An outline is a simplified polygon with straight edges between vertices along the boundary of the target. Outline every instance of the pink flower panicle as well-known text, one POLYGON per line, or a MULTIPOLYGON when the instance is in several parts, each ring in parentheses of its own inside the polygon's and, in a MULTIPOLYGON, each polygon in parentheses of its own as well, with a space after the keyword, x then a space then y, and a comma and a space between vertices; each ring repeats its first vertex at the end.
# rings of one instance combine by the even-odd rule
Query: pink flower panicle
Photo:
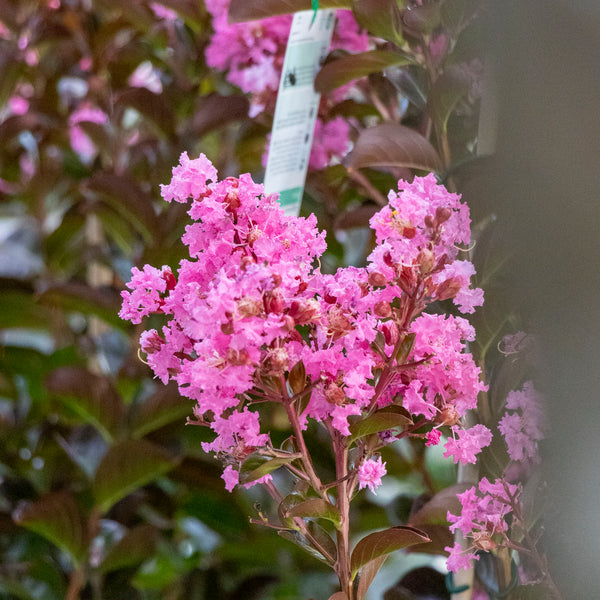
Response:
MULTIPOLYGON (((211 15, 214 33, 206 50, 206 61, 209 66, 225 73, 228 81, 250 95, 250 117, 254 117, 263 112, 274 113, 276 98, 282 71, 286 47, 292 22, 292 15, 276 16, 253 22, 229 24, 227 17, 230 0, 216 0, 206 4, 211 15)), ((327 118, 326 106, 330 100, 324 99, 316 126, 309 166, 313 169, 320 169, 335 161, 339 160, 350 150, 349 126, 341 117, 327 118)), ((342 49, 348 52, 362 52, 368 50, 370 43, 367 33, 358 26, 350 10, 339 10, 337 14, 337 24, 332 39, 332 49, 342 49)), ((347 98, 350 89, 348 85, 344 89, 336 90, 329 99, 335 103, 347 98)))
POLYGON ((488 551, 493 549, 507 541, 506 533, 508 529, 506 518, 518 506, 521 487, 507 482, 503 479, 498 479, 491 483, 484 477, 479 483, 478 488, 474 486, 457 495, 462 507, 460 516, 447 512, 447 519, 451 523, 450 529, 453 533, 458 529, 471 544, 467 549, 463 548, 458 542, 452 547, 444 548, 450 554, 446 565, 450 571, 455 572, 461 569, 469 568, 473 559, 478 560, 477 550, 488 551))
MULTIPOLYGON (((181 239, 189 251, 189 259, 182 260, 175 274, 168 266, 135 268, 124 292, 120 316, 136 324, 152 313, 165 315, 165 326, 144 332, 139 340, 147 362, 161 382, 176 381, 183 396, 196 400, 195 419, 212 429, 216 437, 203 448, 218 455, 227 467, 224 477, 228 490, 234 485, 242 463, 250 453, 270 448, 269 433, 261 433, 259 419, 248 400, 281 401, 298 382, 290 382, 290 370, 301 362, 306 375, 302 386, 310 386, 310 397, 297 416, 302 428, 311 419, 323 422, 344 436, 350 436, 351 421, 376 408, 399 403, 416 418, 428 420, 433 428, 426 438, 430 445, 440 441, 439 427, 451 427, 452 437, 445 446, 448 454, 463 462, 472 462, 490 434, 482 425, 463 431, 459 419, 476 404, 478 392, 485 388, 479 381, 480 372, 464 345, 475 336, 473 329, 463 318, 422 313, 429 302, 451 296, 441 274, 454 261, 456 241, 468 242, 468 214, 456 197, 426 178, 404 185, 407 195, 392 193, 395 214, 384 208, 374 219, 380 246, 387 252, 374 251, 366 268, 347 267, 332 275, 322 274, 316 264, 326 247, 323 232, 317 231, 315 218, 286 217, 273 195, 266 195, 262 185, 254 183, 249 175, 219 180, 215 168, 204 155, 192 160, 184 152, 169 184, 161 186, 165 201, 191 202, 188 213, 192 220, 181 239), (414 337, 412 347, 400 364, 412 363, 411 368, 398 370, 378 392, 373 383, 384 363, 390 363, 408 332, 414 337), (429 208, 419 195, 438 199, 429 208), (286 383, 274 389, 273 381, 286 383)), ((386 468, 366 455, 358 481, 374 490, 386 468)), ((461 279, 452 289, 468 291, 468 279, 461 279)), ((391 429, 386 435, 391 442, 398 433, 391 429)))
POLYGON ((522 390, 510 392, 507 397, 505 414, 500 421, 498 428, 504 437, 510 458, 514 461, 536 464, 539 462, 538 449, 538 443, 544 438, 547 427, 541 395, 535 389, 532 382, 528 381, 523 386, 522 390))

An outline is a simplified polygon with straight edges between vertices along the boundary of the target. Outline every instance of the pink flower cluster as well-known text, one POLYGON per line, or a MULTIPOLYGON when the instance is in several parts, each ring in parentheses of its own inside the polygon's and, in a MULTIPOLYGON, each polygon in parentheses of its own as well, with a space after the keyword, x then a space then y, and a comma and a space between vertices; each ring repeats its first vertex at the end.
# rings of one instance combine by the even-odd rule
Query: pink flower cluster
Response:
MULTIPOLYGON (((422 313, 427 304, 451 298, 464 311, 483 301, 480 291, 470 289, 470 264, 456 260, 458 243, 469 243, 469 210, 430 176, 400 183, 402 193, 390 192, 390 204, 371 219, 379 241, 366 268, 347 267, 332 275, 321 273, 317 261, 325 249, 324 233, 317 231, 315 218, 285 217, 274 195, 269 195, 247 175, 218 181, 216 170, 204 155, 192 161, 184 152, 169 184, 161 187, 165 201, 192 202, 189 214, 194 223, 188 225, 182 241, 189 247, 190 259, 181 262, 176 276, 169 267, 133 269, 119 316, 137 323, 153 312, 170 317, 163 329, 143 332, 140 345, 160 381, 176 380, 182 395, 196 400, 195 417, 213 430, 217 437, 203 447, 218 454, 226 463, 228 488, 233 486, 244 458, 257 449, 270 447, 269 434, 260 432, 259 414, 250 408, 258 402, 292 403, 303 428, 311 418, 324 424, 332 434, 350 436, 351 419, 390 405, 402 405, 415 419, 433 429, 427 436, 429 445, 440 442, 439 427, 451 427, 445 455, 467 463, 489 442, 489 431, 480 425, 465 431, 459 421, 468 409, 476 407, 478 391, 485 389, 479 380, 480 372, 464 345, 475 336, 472 328, 464 318, 422 313), (290 373, 299 364, 303 379, 298 381, 290 373), (309 393, 307 404, 295 402, 309 393)), ((381 465, 360 480, 372 488, 383 473, 381 465)))
POLYGON ((539 393, 534 388, 533 383, 530 381, 525 383, 521 391, 512 391, 508 394, 506 402, 506 413, 501 419, 498 427, 505 439, 509 455, 512 460, 535 464, 539 463, 538 444, 545 436, 546 420, 542 405, 542 399, 539 393))
POLYGON ((491 484, 485 476, 479 483, 478 490, 475 486, 458 495, 462 507, 461 516, 456 516, 449 512, 447 516, 452 533, 458 528, 471 543, 470 547, 465 549, 457 541, 454 546, 444 548, 450 554, 447 563, 448 569, 453 572, 470 567, 472 559, 479 560, 476 550, 490 551, 505 541, 508 528, 506 517, 512 512, 519 501, 520 487, 508 483, 502 479, 498 479, 491 484))
MULTIPOLYGON (((292 21, 292 15, 284 15, 246 23, 229 24, 227 18, 230 0, 216 0, 206 4, 211 15, 214 33, 206 51, 206 63, 214 69, 225 72, 228 81, 237 86, 245 93, 250 94, 251 103, 250 116, 254 117, 263 112, 273 113, 283 65, 286 47, 292 21)), ((326 108, 327 101, 323 101, 318 120, 309 165, 312 169, 321 169, 328 165, 332 159, 340 159, 350 150, 349 125, 340 117, 329 119, 326 108)), ((352 53, 366 51, 370 45, 367 33, 359 28, 351 12, 347 10, 339 10, 337 14, 337 25, 332 38, 332 49, 342 49, 352 53)), ((338 103, 350 91, 346 88, 335 92, 330 100, 338 103)))

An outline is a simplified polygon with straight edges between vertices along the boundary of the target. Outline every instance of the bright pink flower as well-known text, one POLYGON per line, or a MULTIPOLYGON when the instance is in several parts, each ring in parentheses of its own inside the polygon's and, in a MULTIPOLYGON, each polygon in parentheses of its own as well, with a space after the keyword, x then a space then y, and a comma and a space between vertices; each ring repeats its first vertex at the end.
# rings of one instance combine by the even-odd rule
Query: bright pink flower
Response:
POLYGON ((164 199, 169 202, 173 200, 178 202, 185 203, 191 198, 197 200, 207 191, 207 181, 211 181, 216 182, 217 176, 217 171, 203 153, 198 159, 190 160, 186 151, 180 155, 180 164, 172 169, 173 177, 170 184, 166 185, 161 185, 161 194, 164 199))
POLYGON ((449 438, 444 447, 446 451, 442 454, 446 458, 453 456, 453 460, 455 464, 459 462, 464 464, 476 462, 476 456, 482 449, 491 443, 492 434, 488 428, 478 423, 469 429, 459 429, 456 427, 452 427, 452 432, 454 437, 449 438))
POLYGON ((387 472, 385 465, 382 461, 381 456, 376 459, 378 460, 370 459, 363 461, 359 467, 358 473, 359 475, 359 490, 368 487, 375 494, 375 489, 381 485, 381 479, 387 472))

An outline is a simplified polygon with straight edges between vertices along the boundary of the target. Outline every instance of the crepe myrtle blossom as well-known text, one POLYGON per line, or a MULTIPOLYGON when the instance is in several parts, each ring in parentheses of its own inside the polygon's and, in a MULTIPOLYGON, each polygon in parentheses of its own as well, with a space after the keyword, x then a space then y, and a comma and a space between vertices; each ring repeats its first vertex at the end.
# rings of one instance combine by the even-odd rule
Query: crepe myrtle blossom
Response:
POLYGON ((505 414, 499 422, 498 428, 504 437, 511 460, 535 464, 539 463, 538 444, 545 436, 547 425, 541 396, 535 389, 532 382, 528 381, 523 386, 522 390, 510 392, 507 397, 505 414))
POLYGON ((458 528, 470 544, 466 549, 457 542, 454 546, 444 548, 450 554, 447 563, 448 570, 453 572, 470 568, 473 560, 480 560, 477 551, 490 551, 508 541, 506 533, 508 529, 507 516, 512 513, 518 504, 521 491, 520 486, 511 484, 502 479, 497 479, 492 483, 485 477, 476 485, 457 495, 462 507, 460 516, 447 512, 447 518, 450 523, 450 531, 455 532, 458 528))
MULTIPOLYGON (((147 362, 161 382, 176 381, 181 395, 195 400, 194 421, 210 428, 216 436, 203 447, 223 461, 227 490, 235 486, 246 458, 251 454, 274 455, 268 431, 263 431, 255 404, 273 402, 285 408, 297 439, 311 420, 322 424, 334 439, 349 444, 352 423, 376 411, 401 408, 409 414, 415 429, 429 426, 428 444, 440 443, 440 428, 451 435, 444 448, 456 462, 472 462, 491 434, 482 424, 464 430, 461 418, 476 405, 478 392, 487 388, 479 381, 480 371, 465 345, 475 337, 473 327, 462 317, 429 314, 424 311, 431 302, 452 299, 463 307, 457 297, 470 291, 470 268, 451 268, 458 256, 458 245, 470 243, 468 208, 430 177, 417 178, 411 183, 399 181, 399 191, 389 192, 390 204, 370 219, 378 240, 365 268, 346 267, 333 274, 321 273, 318 260, 325 250, 325 234, 316 228, 316 218, 285 216, 274 195, 269 195, 247 175, 219 180, 216 169, 204 155, 192 160, 183 152, 169 184, 161 186, 164 200, 189 204, 190 222, 182 238, 190 254, 175 271, 168 266, 133 268, 119 316, 137 324, 151 314, 164 315, 162 328, 143 332, 139 341, 147 362)), ((351 482, 373 490, 386 470, 375 449, 364 454, 351 482)), ((404 434, 393 428, 381 441, 381 447, 404 434)))
POLYGON ((369 459, 362 462, 358 469, 359 483, 359 490, 367 487, 374 493, 376 494, 375 489, 381 485, 381 479, 387 472, 385 465, 382 461, 381 456, 376 459, 369 459))

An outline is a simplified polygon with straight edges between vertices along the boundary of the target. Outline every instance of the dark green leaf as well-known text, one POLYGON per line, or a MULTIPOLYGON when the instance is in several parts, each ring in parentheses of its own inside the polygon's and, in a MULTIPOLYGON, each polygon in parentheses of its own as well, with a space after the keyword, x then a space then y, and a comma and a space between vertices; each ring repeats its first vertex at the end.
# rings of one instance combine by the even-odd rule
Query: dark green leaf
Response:
POLYGON ((66 366, 52 371, 46 381, 46 387, 52 393, 57 395, 60 401, 81 417, 88 423, 92 424, 102 435, 108 441, 114 438, 123 421, 124 413, 124 408, 121 398, 107 377, 96 375, 83 368, 70 366, 66 366))
POLYGON ((411 419, 407 417, 405 413, 400 411, 399 407, 391 407, 399 410, 397 412, 390 410, 380 410, 360 421, 352 424, 349 428, 351 433, 348 443, 350 444, 357 439, 376 433, 404 426, 412 423, 411 419))
POLYGON ((356 20, 359 25, 375 36, 400 45, 402 42, 402 16, 396 0, 353 0, 352 5, 352 9, 356 20))
POLYGON ((408 64, 412 62, 412 58, 399 52, 383 50, 375 50, 352 55, 348 55, 332 61, 325 64, 316 76, 315 83, 315 89, 319 92, 325 94, 353 80, 376 72, 380 72, 388 67, 408 64))
POLYGON ((365 130, 361 132, 353 150, 345 161, 348 168, 353 169, 376 166, 388 166, 407 167, 422 170, 438 172, 441 170, 441 161, 436 151, 427 139, 412 129, 398 124, 386 123, 365 130))
POLYGON ((100 571, 105 573, 138 564, 152 556, 156 544, 157 532, 153 526, 145 524, 136 527, 127 532, 123 538, 109 551, 100 565, 100 571))
POLYGON ((358 542, 351 555, 351 564, 352 576, 354 577, 360 568, 371 561, 395 551, 411 545, 430 541, 428 536, 420 530, 415 528, 404 526, 397 526, 389 529, 369 534, 358 542))
POLYGON ((169 385, 161 388, 137 407, 134 413, 132 425, 132 435, 137 438, 142 437, 170 423, 180 420, 183 426, 186 416, 192 415, 193 402, 186 398, 180 397, 177 386, 172 383, 169 385))
POLYGON ((93 486, 95 499, 102 512, 106 512, 118 501, 136 489, 163 475, 175 466, 175 461, 160 447, 146 440, 126 440, 118 443, 111 447, 100 463, 96 472, 93 486))
POLYGON ((67 492, 57 492, 45 496, 36 502, 30 503, 25 503, 18 507, 12 516, 15 522, 41 535, 69 554, 74 562, 78 563, 83 559, 87 546, 87 537, 85 520, 81 510, 75 498, 67 492))
POLYGON ((314 518, 322 518, 330 521, 337 527, 339 526, 341 518, 339 512, 336 507, 320 498, 311 498, 295 505, 287 511, 287 517, 314 518))
MULTIPOLYGON (((264 19, 273 16, 293 13, 312 9, 312 0, 232 0, 229 7, 228 17, 229 23, 233 23, 264 19)), ((321 9, 332 8, 350 8, 352 3, 351 0, 320 0, 319 4, 321 9)))
POLYGON ((31 294, 14 290, 3 290, 0 294, 0 306, 3 308, 0 311, 0 329, 5 329, 13 327, 19 327, 34 329, 47 329, 50 324, 50 314, 46 307, 40 305, 31 294))

